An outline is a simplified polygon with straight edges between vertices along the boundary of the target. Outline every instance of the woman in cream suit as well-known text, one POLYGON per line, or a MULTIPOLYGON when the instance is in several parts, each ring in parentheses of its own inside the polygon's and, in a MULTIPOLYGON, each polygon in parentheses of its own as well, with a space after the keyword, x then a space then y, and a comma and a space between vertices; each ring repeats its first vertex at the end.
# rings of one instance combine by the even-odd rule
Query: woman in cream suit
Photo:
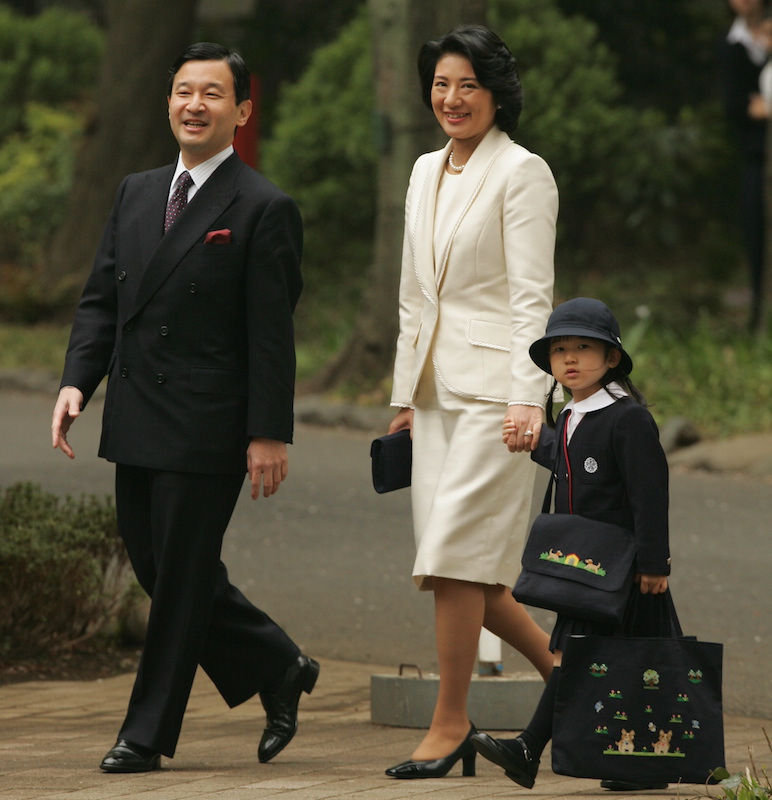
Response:
POLYGON ((545 161, 511 141, 522 106, 522 94, 514 58, 500 38, 483 26, 460 28, 422 47, 418 62, 424 100, 451 139, 443 150, 421 156, 415 164, 408 189, 400 296, 400 322, 391 405, 400 408, 389 430, 411 429, 413 438, 412 502, 417 553, 413 575, 420 590, 434 591, 440 681, 439 694, 430 729, 409 760, 385 771, 392 778, 441 778, 461 759, 465 774, 474 775, 473 727, 467 716, 466 701, 482 625, 524 654, 546 679, 552 669, 547 636, 511 596, 529 516, 535 466, 527 454, 537 446, 548 385, 527 354, 530 343, 542 335, 552 307, 554 242, 558 200, 554 179, 545 161), (499 433, 505 417, 517 427, 516 455, 510 455, 499 433))

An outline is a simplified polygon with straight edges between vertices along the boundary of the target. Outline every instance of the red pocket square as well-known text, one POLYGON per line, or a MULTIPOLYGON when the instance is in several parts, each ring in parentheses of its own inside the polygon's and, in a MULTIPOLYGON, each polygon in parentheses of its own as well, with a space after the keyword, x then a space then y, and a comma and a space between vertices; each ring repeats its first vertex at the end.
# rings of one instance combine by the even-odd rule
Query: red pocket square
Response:
POLYGON ((205 243, 226 244, 231 242, 231 229, 222 229, 208 232, 205 239, 205 243))

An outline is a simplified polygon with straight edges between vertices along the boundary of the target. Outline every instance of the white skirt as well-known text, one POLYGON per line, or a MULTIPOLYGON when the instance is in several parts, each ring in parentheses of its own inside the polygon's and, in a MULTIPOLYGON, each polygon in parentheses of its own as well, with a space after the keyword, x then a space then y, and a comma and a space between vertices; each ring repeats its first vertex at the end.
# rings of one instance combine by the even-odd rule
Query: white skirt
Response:
POLYGON ((486 584, 512 586, 520 570, 520 562, 529 520, 536 467, 527 453, 510 453, 501 440, 501 428, 506 409, 503 404, 464 399, 448 391, 438 380, 431 368, 425 371, 416 398, 413 428, 412 505, 417 553, 412 575, 420 590, 431 590, 433 576, 486 584))

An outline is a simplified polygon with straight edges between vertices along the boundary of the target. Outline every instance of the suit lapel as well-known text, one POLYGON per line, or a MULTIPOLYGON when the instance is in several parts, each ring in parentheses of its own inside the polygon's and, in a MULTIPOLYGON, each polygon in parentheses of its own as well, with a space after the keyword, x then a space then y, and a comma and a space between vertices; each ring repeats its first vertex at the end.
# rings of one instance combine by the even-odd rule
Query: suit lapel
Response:
MULTIPOLYGON (((451 177, 446 188, 454 192, 459 201, 452 206, 452 211, 446 220, 434 220, 434 224, 441 224, 440 237, 442 245, 439 251, 434 253, 436 284, 439 292, 446 270, 453 240, 459 227, 478 195, 498 155, 512 143, 509 136, 494 126, 479 144, 460 175, 451 177)), ((446 161, 450 148, 450 142, 443 152, 446 161)), ((441 166, 444 170, 445 160, 441 166)), ((436 197, 437 183, 434 192, 436 197)))
POLYGON ((239 191, 234 181, 243 166, 235 153, 219 167, 196 193, 167 234, 163 235, 163 221, 171 174, 165 175, 165 183, 159 215, 158 187, 155 187, 147 208, 148 218, 154 221, 150 227, 154 230, 156 219, 159 233, 157 239, 151 234, 143 238, 142 255, 146 265, 128 318, 135 316, 160 288, 195 244, 202 241, 211 224, 231 203, 239 191))

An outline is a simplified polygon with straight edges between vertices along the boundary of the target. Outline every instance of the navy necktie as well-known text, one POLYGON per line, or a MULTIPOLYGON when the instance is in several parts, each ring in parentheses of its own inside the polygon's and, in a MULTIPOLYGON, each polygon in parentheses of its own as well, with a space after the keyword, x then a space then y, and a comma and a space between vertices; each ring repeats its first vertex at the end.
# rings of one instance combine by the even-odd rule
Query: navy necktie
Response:
POLYGON ((179 177, 176 187, 169 200, 166 211, 164 225, 164 232, 168 231, 187 204, 188 190, 194 183, 188 171, 184 171, 179 177))

